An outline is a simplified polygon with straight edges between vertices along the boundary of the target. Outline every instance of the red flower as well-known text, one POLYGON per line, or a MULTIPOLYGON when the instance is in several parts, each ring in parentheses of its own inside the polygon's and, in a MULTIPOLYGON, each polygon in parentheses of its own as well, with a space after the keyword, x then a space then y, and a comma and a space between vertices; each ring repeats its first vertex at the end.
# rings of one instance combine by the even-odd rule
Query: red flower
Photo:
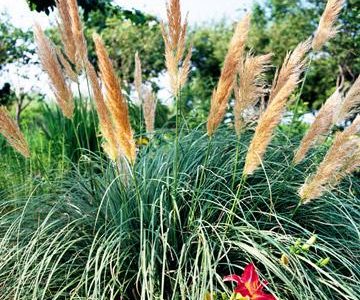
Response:
POLYGON ((253 263, 249 263, 245 268, 243 273, 241 277, 237 275, 230 275, 225 277, 223 281, 232 281, 238 283, 234 290, 234 294, 239 294, 243 297, 250 300, 277 300, 274 296, 270 294, 266 294, 263 290, 264 285, 267 285, 267 282, 261 283, 253 263))

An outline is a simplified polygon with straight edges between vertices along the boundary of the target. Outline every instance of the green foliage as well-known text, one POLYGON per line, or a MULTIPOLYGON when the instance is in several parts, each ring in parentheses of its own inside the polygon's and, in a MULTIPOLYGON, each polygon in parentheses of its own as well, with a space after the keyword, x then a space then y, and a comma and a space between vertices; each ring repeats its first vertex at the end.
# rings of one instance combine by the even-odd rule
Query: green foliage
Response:
MULTIPOLYGON (((90 12, 94 10, 99 10, 104 12, 110 5, 110 3, 113 1, 109 0, 78 0, 78 5, 82 7, 84 10, 86 17, 89 12, 90 12)), ((32 10, 36 10, 36 11, 40 12, 44 11, 45 13, 49 14, 52 9, 54 9, 55 5, 55 0, 27 0, 27 2, 32 10)))
POLYGON ((14 96, 14 94, 12 90, 11 92, 11 87, 10 83, 6 82, 0 90, 0 105, 6 106, 10 104, 11 103, 14 96))
POLYGON ((290 163, 294 147, 297 143, 280 134, 274 140, 264 161, 264 168, 245 181, 241 179, 243 161, 251 133, 246 133, 238 144, 233 133, 223 129, 210 141, 200 130, 181 134, 178 179, 175 192, 172 178, 175 153, 173 141, 153 142, 141 151, 135 168, 126 175, 118 173, 115 167, 90 153, 65 179, 38 183, 31 197, 23 197, 23 189, 4 195, 0 210, 1 250, 0 270, 1 290, 6 299, 142 299, 203 299, 208 292, 231 292, 222 281, 222 277, 231 273, 241 274, 244 266, 251 261, 256 264, 260 272, 269 282, 269 290, 281 299, 358 299, 360 271, 356 258, 360 253, 356 237, 360 220, 358 191, 360 187, 359 177, 350 178, 339 188, 310 205, 302 206, 295 212, 299 199, 296 193, 298 188, 323 155, 323 149, 315 152, 299 166, 295 167, 290 163), (315 233, 318 239, 307 251, 295 253, 291 250, 298 238, 307 241, 315 233), (288 266, 281 265, 280 258, 285 253, 289 258, 288 266), (316 262, 327 257, 331 260, 324 266, 319 266, 316 262), (235 161, 235 152, 238 147, 241 160, 235 161), (233 181, 234 163, 238 165, 234 183, 233 181))
POLYGON ((0 23, 0 71, 5 65, 9 63, 18 62, 21 64, 26 64, 30 62, 31 57, 34 52, 34 47, 31 46, 32 40, 33 40, 31 31, 23 31, 22 29, 15 27, 10 23, 7 15, 1 12, 0 16, 2 21, 0 23))
POLYGON ((150 21, 143 24, 136 24, 129 20, 125 20, 117 18, 109 18, 106 23, 107 25, 105 29, 101 32, 103 38, 116 69, 119 73, 122 79, 129 83, 133 81, 133 77, 135 66, 134 60, 135 54, 138 50, 142 63, 143 75, 145 80, 155 78, 164 68, 164 47, 158 22, 154 21, 150 21))
POLYGON ((189 84, 187 85, 182 93, 183 111, 185 111, 188 119, 192 120, 196 125, 205 120, 209 110, 210 99, 212 92, 216 85, 221 72, 221 68, 226 54, 229 42, 233 33, 231 28, 222 23, 220 23, 205 27, 194 28, 190 35, 193 43, 192 60, 192 71, 190 74, 189 84))

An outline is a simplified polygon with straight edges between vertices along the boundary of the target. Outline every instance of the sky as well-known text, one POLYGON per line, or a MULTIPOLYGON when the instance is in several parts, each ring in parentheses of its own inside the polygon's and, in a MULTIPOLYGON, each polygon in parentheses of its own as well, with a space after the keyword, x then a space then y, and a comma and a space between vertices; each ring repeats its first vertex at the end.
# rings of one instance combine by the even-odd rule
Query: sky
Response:
MULTIPOLYGON (((245 11, 250 9, 255 0, 181 0, 182 9, 184 14, 189 13, 189 24, 194 25, 224 20, 231 23, 239 20, 243 16, 245 11)), ((6 11, 10 18, 12 24, 23 29, 30 29, 35 20, 44 28, 50 25, 49 20, 54 20, 54 16, 49 17, 44 13, 31 12, 29 9, 25 0, 0 0, 0 13, 6 11)), ((0 77, 0 88, 4 82, 11 82, 18 90, 22 89, 28 91, 32 89, 39 90, 44 93, 49 94, 51 89, 45 87, 43 83, 46 78, 41 70, 37 67, 31 66, 30 70, 24 68, 20 69, 11 66, 8 71, 6 76, 0 77), (24 80, 22 76, 22 72, 39 76, 41 81, 37 83, 32 80, 24 80)), ((115 3, 126 9, 130 9, 134 8, 157 16, 161 19, 165 19, 166 11, 165 6, 166 0, 114 0, 115 3)), ((36 76, 29 76, 33 78, 36 76)))
MULTIPOLYGON (((181 2, 183 11, 184 13, 189 12, 189 21, 192 25, 206 22, 217 21, 224 19, 232 21, 236 21, 244 14, 244 10, 250 9, 254 0, 182 0, 181 2)), ((35 19, 44 25, 47 24, 47 17, 44 13, 40 14, 34 12, 30 12, 28 8, 25 0, 0 0, 0 12, 6 10, 10 15, 14 25, 25 28, 29 28, 35 19)), ((115 3, 118 4, 122 7, 130 9, 135 8, 155 15, 161 18, 165 18, 165 4, 166 0, 115 0, 115 3)))

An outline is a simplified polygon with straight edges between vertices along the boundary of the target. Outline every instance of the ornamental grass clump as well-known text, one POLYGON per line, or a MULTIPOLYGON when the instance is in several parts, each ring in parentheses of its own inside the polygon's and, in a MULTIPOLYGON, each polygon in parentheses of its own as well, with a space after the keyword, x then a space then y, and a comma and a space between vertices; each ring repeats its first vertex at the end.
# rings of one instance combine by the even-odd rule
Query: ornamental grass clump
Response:
MULTIPOLYGON (((66 120, 56 109, 57 118, 50 118, 52 107, 48 108, 45 117, 50 143, 46 155, 61 163, 52 169, 44 167, 45 160, 36 159, 42 167, 41 172, 34 171, 34 160, 20 160, 15 156, 6 164, 17 165, 25 184, 10 188, 0 188, 0 300, 123 299, 194 299, 198 300, 229 299, 289 299, 300 300, 359 299, 360 289, 359 243, 357 239, 360 223, 359 204, 360 176, 345 176, 357 171, 360 165, 360 116, 356 116, 352 124, 333 137, 329 134, 334 124, 357 113, 358 94, 358 79, 343 99, 338 91, 324 104, 314 124, 304 138, 294 160, 297 143, 286 131, 275 131, 301 79, 312 43, 310 39, 301 43, 287 55, 273 82, 269 96, 263 74, 270 66, 270 55, 244 54, 251 18, 247 15, 238 25, 228 51, 218 85, 213 94, 207 127, 188 130, 188 124, 181 125, 177 110, 176 131, 168 128, 155 134, 156 96, 143 84, 140 57, 136 54, 135 87, 142 105, 149 142, 136 148, 135 137, 130 121, 131 109, 101 37, 93 34, 99 68, 90 63, 82 46, 55 49, 36 26, 42 51, 50 54, 51 62, 62 80, 57 88, 67 83, 65 75, 71 78, 70 69, 78 76, 81 69, 89 80, 91 91, 90 100, 75 102, 72 121, 66 120), (100 148, 92 151, 85 143, 73 144, 66 140, 69 131, 80 142, 83 138, 81 123, 87 125, 93 112, 92 100, 98 117, 91 125, 89 133, 96 137, 99 122, 105 157, 100 148), (256 104, 261 97, 269 101, 254 131, 245 129, 244 110, 256 104), (220 126, 232 91, 235 95, 234 119, 235 129, 220 126), (63 142, 61 155, 55 156, 52 144, 60 136, 63 142), (75 161, 73 156, 76 145, 85 147, 75 161), (326 135, 332 144, 326 155, 327 142, 318 147, 326 135), (131 163, 131 170, 123 168, 125 162, 131 163), (233 289, 225 280, 237 283, 233 289), (65 153, 66 142, 71 150, 65 153), (312 155, 306 155, 311 147, 312 155)), ((171 0, 168 6, 168 26, 162 25, 172 92, 178 106, 182 88, 190 68, 190 51, 185 55, 187 21, 182 20, 179 0, 171 0)), ((58 1, 61 18, 60 26, 67 39, 81 42, 83 32, 75 0, 58 1), (64 19, 72 26, 65 29, 64 19)), ((25 139, 4 109, 0 109, 0 130, 15 148, 26 156, 30 154, 25 139)))

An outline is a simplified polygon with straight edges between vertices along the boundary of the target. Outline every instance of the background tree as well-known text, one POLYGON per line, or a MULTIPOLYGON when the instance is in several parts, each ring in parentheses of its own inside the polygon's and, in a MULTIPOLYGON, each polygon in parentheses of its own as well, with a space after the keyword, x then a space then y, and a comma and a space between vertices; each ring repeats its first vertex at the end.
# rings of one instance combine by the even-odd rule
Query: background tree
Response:
MULTIPOLYGON (((23 30, 12 25, 7 15, 3 13, 1 17, 3 21, 0 25, 0 74, 6 78, 6 68, 10 65, 15 66, 20 68, 33 63, 32 59, 35 51, 33 44, 33 37, 32 32, 23 30)), ((17 123, 20 125, 21 117, 22 112, 29 106, 32 101, 36 99, 38 100, 42 97, 36 92, 26 93, 22 89, 17 93, 15 93, 15 87, 8 82, 5 82, 1 88, 0 86, 0 104, 8 107, 15 106, 17 123)))
MULTIPOLYGON (((301 41, 305 39, 315 31, 320 17, 327 1, 323 0, 266 0, 263 4, 255 4, 253 12, 253 26, 250 35, 250 46, 263 53, 270 52, 274 52, 274 63, 278 66, 288 51, 293 48, 301 41)), ((360 60, 359 55, 360 37, 359 33, 360 29, 359 25, 360 19, 360 0, 348 0, 339 18, 340 27, 339 32, 333 40, 326 44, 322 51, 314 56, 313 62, 308 74, 308 78, 302 96, 302 100, 309 103, 314 108, 318 108, 327 98, 332 93, 337 81, 340 68, 342 75, 348 81, 353 83, 360 71, 360 60)))
POLYGON ((0 22, 0 72, 5 65, 10 63, 17 62, 23 64, 29 63, 34 52, 34 47, 31 46, 33 40, 32 37, 32 33, 29 31, 25 31, 12 25, 9 20, 9 17, 5 13, 1 13, 0 16, 2 22, 0 22))
MULTIPOLYGON (((105 12, 107 7, 113 1, 109 0, 78 0, 78 4, 82 7, 85 13, 85 16, 87 16, 89 12, 99 10, 103 12, 105 12)), ((36 11, 40 12, 44 11, 45 13, 49 14, 51 10, 53 10, 55 6, 55 0, 27 0, 27 2, 32 10, 36 10, 36 11)))

